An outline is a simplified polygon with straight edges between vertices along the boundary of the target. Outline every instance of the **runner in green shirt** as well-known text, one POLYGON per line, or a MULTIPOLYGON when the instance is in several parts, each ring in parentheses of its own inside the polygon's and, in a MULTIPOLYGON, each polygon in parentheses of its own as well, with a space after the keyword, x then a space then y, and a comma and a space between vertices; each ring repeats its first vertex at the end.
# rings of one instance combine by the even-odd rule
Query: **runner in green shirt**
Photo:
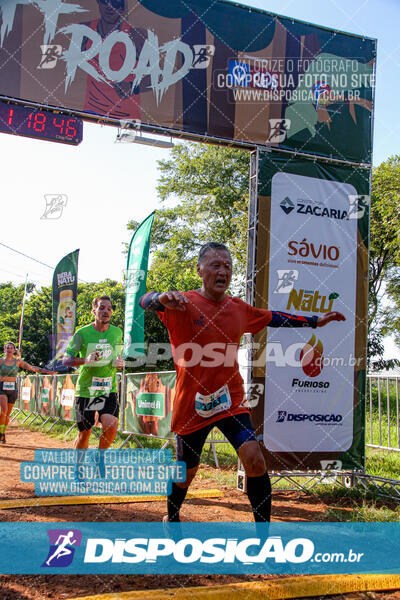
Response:
POLYGON ((119 407, 116 380, 116 370, 123 367, 123 361, 120 354, 122 350, 122 330, 110 324, 113 307, 109 296, 102 296, 94 299, 92 303, 92 311, 95 317, 94 323, 78 329, 71 340, 67 348, 63 363, 68 366, 80 366, 80 372, 77 384, 75 404, 77 424, 79 433, 74 445, 75 449, 87 449, 92 428, 94 424, 97 410, 103 430, 99 443, 99 449, 107 449, 114 440, 118 426, 119 407))

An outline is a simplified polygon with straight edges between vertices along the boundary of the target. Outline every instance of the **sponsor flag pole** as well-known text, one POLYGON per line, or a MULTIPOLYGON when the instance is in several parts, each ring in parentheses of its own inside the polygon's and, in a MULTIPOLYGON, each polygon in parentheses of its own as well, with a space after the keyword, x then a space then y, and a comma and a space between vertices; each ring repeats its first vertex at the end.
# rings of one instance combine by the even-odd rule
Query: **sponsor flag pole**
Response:
POLYGON ((24 312, 26 299, 27 289, 28 274, 26 274, 26 279, 25 283, 23 300, 22 307, 20 322, 19 329, 18 351, 18 354, 20 354, 22 341, 23 332, 23 328, 24 312))
MULTIPOLYGON (((144 353, 144 312, 139 305, 139 298, 146 293, 146 287, 151 231, 154 219, 155 211, 153 211, 138 227, 132 236, 129 247, 127 260, 126 279, 125 313, 123 359, 136 356, 144 353)), ((122 375, 121 397, 125 403, 125 363, 124 365, 122 375)), ((122 408, 122 414, 125 415, 125 405, 122 408)))
POLYGON ((52 299, 53 303, 52 312, 52 369, 60 370, 62 357, 69 342, 75 331, 77 291, 79 248, 63 257, 59 262, 55 268, 53 276, 52 291, 52 299))
POLYGON ((134 233, 130 242, 127 261, 126 280, 126 292, 123 358, 133 357, 144 353, 144 312, 140 307, 138 303, 139 298, 146 292, 146 286, 149 252, 151 231, 155 213, 155 210, 140 224, 134 233))

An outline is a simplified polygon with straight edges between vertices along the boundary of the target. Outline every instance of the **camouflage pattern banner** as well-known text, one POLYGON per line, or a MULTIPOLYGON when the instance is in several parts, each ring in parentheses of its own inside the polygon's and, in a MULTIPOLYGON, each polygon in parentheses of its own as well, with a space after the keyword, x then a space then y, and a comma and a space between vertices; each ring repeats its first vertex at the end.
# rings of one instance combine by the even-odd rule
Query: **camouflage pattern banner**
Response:
POLYGON ((337 310, 345 316, 345 321, 334 321, 321 328, 267 328, 255 337, 256 349, 252 366, 252 390, 259 389, 259 397, 253 400, 253 419, 259 439, 263 441, 269 467, 278 470, 307 469, 362 469, 364 464, 364 406, 366 375, 366 362, 369 196, 370 170, 344 166, 333 166, 298 158, 286 158, 269 153, 261 153, 259 169, 257 244, 255 271, 255 301, 257 306, 304 316, 320 315, 337 310))
POLYGON ((190 5, 180 0, 45 0, 2 0, 0 8, 0 96, 66 109, 126 125, 127 120, 137 127, 170 129, 179 133, 255 145, 262 145, 329 156, 344 160, 371 163, 371 154, 376 40, 339 32, 223 1, 191 0, 190 5))

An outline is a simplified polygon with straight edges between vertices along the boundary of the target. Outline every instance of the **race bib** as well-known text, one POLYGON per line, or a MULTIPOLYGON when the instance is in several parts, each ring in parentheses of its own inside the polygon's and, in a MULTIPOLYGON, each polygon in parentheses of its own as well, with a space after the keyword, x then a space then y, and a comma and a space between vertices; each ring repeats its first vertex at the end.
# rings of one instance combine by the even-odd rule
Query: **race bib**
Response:
POLYGON ((15 382, 3 382, 3 390, 6 391, 14 391, 15 389, 15 382))
POLYGON ((198 415, 204 418, 209 418, 231 407, 231 399, 228 386, 225 385, 215 392, 207 396, 204 396, 199 393, 196 394, 195 399, 195 410, 198 415))
POLYGON ((93 377, 92 380, 91 387, 91 391, 94 392, 100 392, 106 394, 110 392, 111 391, 112 383, 112 377, 107 377, 103 378, 97 377, 93 377))

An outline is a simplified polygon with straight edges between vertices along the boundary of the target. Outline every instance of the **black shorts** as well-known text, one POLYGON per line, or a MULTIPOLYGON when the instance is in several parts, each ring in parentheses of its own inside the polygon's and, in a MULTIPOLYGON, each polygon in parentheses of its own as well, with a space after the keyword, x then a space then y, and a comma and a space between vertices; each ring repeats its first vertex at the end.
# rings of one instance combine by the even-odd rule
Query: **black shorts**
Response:
POLYGON ((112 392, 110 394, 98 396, 94 398, 77 397, 75 402, 76 420, 77 426, 79 431, 87 431, 91 429, 95 422, 95 413, 98 412, 100 418, 104 414, 108 414, 117 417, 118 419, 119 413, 118 393, 112 392))
POLYGON ((256 439, 254 428, 251 422, 250 416, 247 412, 221 419, 206 426, 187 435, 176 435, 176 460, 185 462, 187 468, 192 468, 199 465, 202 450, 207 437, 214 426, 218 428, 233 446, 237 452, 242 444, 248 441, 255 441, 256 439))
MULTIPOLYGON (((16 389, 12 390, 4 390, 3 387, 4 383, 8 383, 7 382, 0 382, 0 395, 3 395, 7 397, 7 400, 8 404, 13 404, 17 401, 18 394, 16 389)), ((15 386, 16 388, 16 384, 15 382, 15 386)))

